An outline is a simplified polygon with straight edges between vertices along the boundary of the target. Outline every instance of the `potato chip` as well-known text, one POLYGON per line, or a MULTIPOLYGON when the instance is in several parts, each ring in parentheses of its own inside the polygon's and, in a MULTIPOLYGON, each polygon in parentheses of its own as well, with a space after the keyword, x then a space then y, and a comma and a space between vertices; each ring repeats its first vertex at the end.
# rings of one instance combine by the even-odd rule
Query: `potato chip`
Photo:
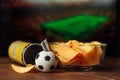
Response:
POLYGON ((82 49, 84 51, 84 55, 88 54, 90 51, 94 49, 94 46, 89 45, 91 44, 86 43, 78 48, 82 49))
POLYGON ((101 43, 97 41, 93 41, 89 44, 97 45, 101 45, 101 43))
POLYGON ((79 53, 68 46, 64 43, 59 43, 61 44, 53 45, 55 44, 50 45, 51 47, 51 49, 52 51, 58 53, 56 54, 59 59, 63 62, 68 62, 75 57, 75 56, 79 53))
POLYGON ((67 45, 70 47, 74 46, 72 45, 79 46, 84 44, 81 42, 76 41, 78 40, 68 40, 70 41, 66 42, 66 46, 67 45))
POLYGON ((83 60, 85 61, 87 67, 88 66, 95 65, 99 64, 100 58, 99 54, 98 56, 96 49, 95 51, 95 47, 93 48, 85 55, 84 56, 83 60))
POLYGON ((83 54, 83 56, 79 57, 81 56, 77 57, 76 57, 73 59, 71 59, 75 61, 72 61, 72 64, 82 66, 88 66, 95 65, 99 63, 99 57, 96 53, 96 51, 94 47, 94 46, 89 45, 85 45, 84 48, 82 45, 82 49, 83 49, 88 51, 84 51, 87 53, 83 54))
POLYGON ((103 44, 97 41, 93 41, 89 44, 95 45, 95 50, 96 48, 97 54, 101 57, 103 53, 101 46, 103 44))
POLYGON ((25 73, 30 71, 36 66, 34 65, 30 65, 30 64, 25 67, 23 67, 12 64, 11 66, 13 70, 19 73, 25 73))

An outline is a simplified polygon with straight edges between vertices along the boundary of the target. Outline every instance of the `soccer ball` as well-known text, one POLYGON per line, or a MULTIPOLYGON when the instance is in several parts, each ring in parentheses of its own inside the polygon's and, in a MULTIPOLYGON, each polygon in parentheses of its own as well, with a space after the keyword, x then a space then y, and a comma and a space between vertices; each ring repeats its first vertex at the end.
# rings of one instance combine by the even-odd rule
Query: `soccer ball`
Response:
POLYGON ((49 72, 56 68, 57 64, 57 59, 54 53, 50 51, 43 51, 39 52, 36 56, 35 60, 35 64, 37 69, 43 72, 49 72))

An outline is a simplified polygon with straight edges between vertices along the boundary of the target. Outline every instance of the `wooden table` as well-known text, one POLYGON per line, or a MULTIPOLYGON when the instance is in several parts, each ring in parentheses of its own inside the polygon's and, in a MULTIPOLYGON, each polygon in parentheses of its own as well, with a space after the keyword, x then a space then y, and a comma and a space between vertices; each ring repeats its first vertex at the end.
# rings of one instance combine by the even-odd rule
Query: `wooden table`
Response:
POLYGON ((15 63, 7 57, 0 57, 0 80, 120 80, 120 58, 106 58, 104 61, 103 66, 99 67, 99 69, 98 70, 83 72, 85 71, 66 71, 59 69, 61 70, 56 70, 55 72, 51 73, 34 72, 25 73, 23 74, 17 73, 14 71, 12 69, 10 65, 13 63, 15 63))

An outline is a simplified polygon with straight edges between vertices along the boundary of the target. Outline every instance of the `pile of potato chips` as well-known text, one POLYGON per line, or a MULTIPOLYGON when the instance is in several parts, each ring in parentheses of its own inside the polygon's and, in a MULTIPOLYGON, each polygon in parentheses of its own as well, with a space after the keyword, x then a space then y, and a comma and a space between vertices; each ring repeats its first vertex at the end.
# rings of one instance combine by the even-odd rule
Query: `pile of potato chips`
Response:
POLYGON ((100 63, 100 59, 103 54, 103 51, 101 47, 101 43, 97 41, 94 41, 86 43, 80 42, 76 40, 71 40, 67 42, 55 42, 51 44, 50 45, 51 50, 54 52, 60 61, 61 66, 62 65, 66 65, 81 66, 91 66, 98 65, 100 63))

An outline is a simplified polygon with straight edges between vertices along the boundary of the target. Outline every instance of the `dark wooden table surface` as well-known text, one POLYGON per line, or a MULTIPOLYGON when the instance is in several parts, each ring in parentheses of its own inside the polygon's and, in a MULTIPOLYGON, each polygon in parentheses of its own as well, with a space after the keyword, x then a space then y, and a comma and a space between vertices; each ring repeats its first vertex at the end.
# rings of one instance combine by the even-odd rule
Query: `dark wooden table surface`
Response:
POLYGON ((120 58, 105 58, 104 63, 97 69, 93 71, 86 71, 88 72, 80 71, 66 71, 61 69, 59 70, 54 71, 56 72, 50 73, 34 72, 25 73, 23 74, 17 73, 14 71, 12 69, 10 65, 13 63, 15 63, 7 57, 0 57, 0 80, 120 80, 120 58))

